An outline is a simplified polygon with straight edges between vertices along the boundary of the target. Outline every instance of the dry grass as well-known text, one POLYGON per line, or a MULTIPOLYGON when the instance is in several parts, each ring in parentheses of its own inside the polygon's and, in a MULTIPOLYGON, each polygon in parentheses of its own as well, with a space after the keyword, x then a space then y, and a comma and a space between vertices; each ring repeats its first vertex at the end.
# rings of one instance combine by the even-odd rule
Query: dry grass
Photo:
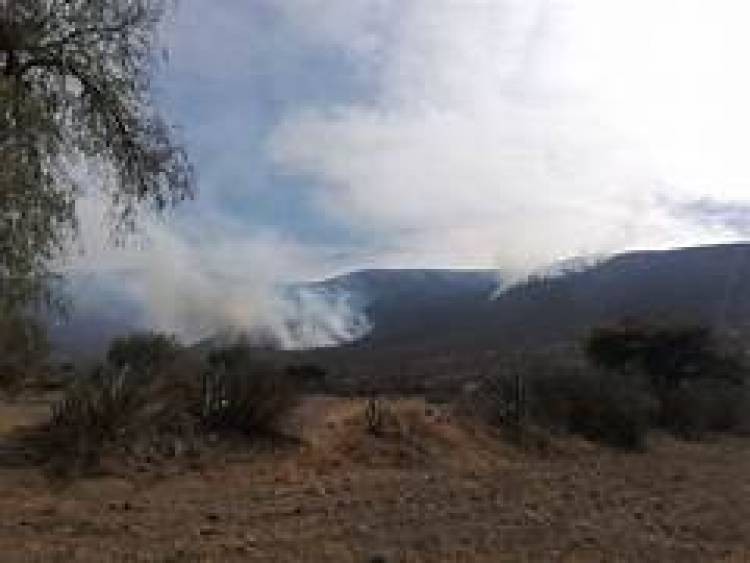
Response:
POLYGON ((305 401, 296 414, 295 428, 301 431, 303 443, 191 468, 176 467, 169 476, 150 471, 78 481, 56 490, 29 470, 0 470, 0 550, 6 560, 126 561, 366 561, 378 555, 389 561, 740 561, 750 554, 750 488, 746 485, 750 466, 750 442, 730 437, 697 445, 655 435, 648 453, 635 455, 597 446, 579 438, 561 438, 543 452, 529 452, 498 441, 490 428, 482 427, 418 400, 389 401, 393 417, 380 437, 366 432, 365 401, 317 398, 305 401))

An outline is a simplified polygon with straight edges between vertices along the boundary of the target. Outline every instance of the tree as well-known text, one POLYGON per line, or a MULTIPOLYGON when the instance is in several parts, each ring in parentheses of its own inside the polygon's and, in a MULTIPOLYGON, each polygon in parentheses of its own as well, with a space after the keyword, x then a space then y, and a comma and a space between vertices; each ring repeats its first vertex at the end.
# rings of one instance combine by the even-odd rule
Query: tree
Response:
POLYGON ((167 8, 166 0, 0 0, 0 300, 8 307, 50 294, 51 262, 64 253, 77 234, 76 202, 84 192, 80 170, 96 171, 98 187, 111 199, 115 230, 133 228, 138 211, 148 206, 159 211, 194 194, 193 172, 183 148, 175 142, 173 131, 157 112, 151 91, 158 26, 167 8))
POLYGON ((159 333, 145 332, 138 332, 126 336, 115 338, 110 345, 107 355, 108 362, 113 366, 119 369, 128 368, 139 375, 143 373, 148 374, 163 368, 168 364, 176 359, 181 351, 181 347, 175 337, 159 333))
POLYGON ((653 326, 624 323, 616 326, 598 328, 592 331, 585 342, 585 353, 595 365, 612 370, 634 370, 646 375, 651 386, 661 394, 677 387, 683 383, 699 379, 712 379, 737 384, 744 382, 746 369, 742 357, 733 351, 722 348, 716 337, 706 326, 653 326))

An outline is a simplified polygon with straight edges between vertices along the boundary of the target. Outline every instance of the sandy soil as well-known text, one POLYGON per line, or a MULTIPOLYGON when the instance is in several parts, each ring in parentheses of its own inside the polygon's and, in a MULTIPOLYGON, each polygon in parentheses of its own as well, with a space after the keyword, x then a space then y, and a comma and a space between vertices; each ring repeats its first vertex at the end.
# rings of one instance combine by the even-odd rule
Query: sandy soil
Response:
MULTIPOLYGON (((295 423, 303 438, 300 445, 285 444, 194 464, 175 463, 59 483, 50 481, 36 469, 12 463, 14 451, 0 451, 8 462, 0 470, 0 550, 2 561, 311 561, 737 561, 750 560, 750 441, 724 439, 702 444, 679 442, 666 437, 654 437, 647 454, 625 454, 572 439, 555 441, 543 450, 525 451, 501 442, 491 431, 414 400, 392 403, 394 415, 382 436, 369 435, 364 428, 363 401, 319 398, 305 401, 295 423)), ((2 406, 0 412, 8 414, 1 431, 39 419, 39 407, 2 406)))

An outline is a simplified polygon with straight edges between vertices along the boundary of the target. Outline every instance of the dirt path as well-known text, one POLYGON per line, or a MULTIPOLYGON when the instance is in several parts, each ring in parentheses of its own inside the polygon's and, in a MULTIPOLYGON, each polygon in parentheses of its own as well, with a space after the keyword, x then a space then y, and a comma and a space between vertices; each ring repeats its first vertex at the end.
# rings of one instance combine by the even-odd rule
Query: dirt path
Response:
POLYGON ((744 560, 750 556, 750 444, 737 439, 708 444, 687 444, 660 437, 646 455, 628 455, 570 440, 547 454, 525 453, 503 444, 481 428, 472 428, 414 400, 395 405, 398 421, 381 437, 363 431, 362 402, 316 398, 303 406, 296 423, 303 430, 304 444, 192 469, 175 467, 169 477, 151 473, 80 480, 56 490, 33 471, 6 469, 0 473, 0 546, 4 561, 50 560, 71 561, 430 561, 604 560, 655 561, 744 560))

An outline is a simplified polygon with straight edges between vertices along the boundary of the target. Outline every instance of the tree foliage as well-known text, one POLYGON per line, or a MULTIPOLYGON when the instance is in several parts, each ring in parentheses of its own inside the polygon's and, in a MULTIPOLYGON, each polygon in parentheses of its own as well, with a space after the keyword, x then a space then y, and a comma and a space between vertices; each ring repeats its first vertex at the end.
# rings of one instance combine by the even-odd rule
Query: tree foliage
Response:
POLYGON ((138 210, 147 205, 159 210, 193 195, 193 172, 182 147, 174 141, 173 131, 155 109, 152 91, 158 25, 167 8, 166 0, 0 0, 0 294, 6 302, 24 302, 49 288, 50 262, 63 253, 76 235, 76 201, 85 191, 80 178, 96 176, 96 187, 112 199, 116 228, 132 228, 138 210))
POLYGON ((630 369, 644 373, 655 389, 663 391, 679 386, 682 382, 700 379, 714 379, 739 384, 744 381, 746 368, 742 359, 738 354, 722 348, 714 335, 708 328, 701 326, 650 326, 625 323, 621 325, 599 328, 592 331, 585 343, 586 353, 593 363, 604 368, 617 370, 630 369))

